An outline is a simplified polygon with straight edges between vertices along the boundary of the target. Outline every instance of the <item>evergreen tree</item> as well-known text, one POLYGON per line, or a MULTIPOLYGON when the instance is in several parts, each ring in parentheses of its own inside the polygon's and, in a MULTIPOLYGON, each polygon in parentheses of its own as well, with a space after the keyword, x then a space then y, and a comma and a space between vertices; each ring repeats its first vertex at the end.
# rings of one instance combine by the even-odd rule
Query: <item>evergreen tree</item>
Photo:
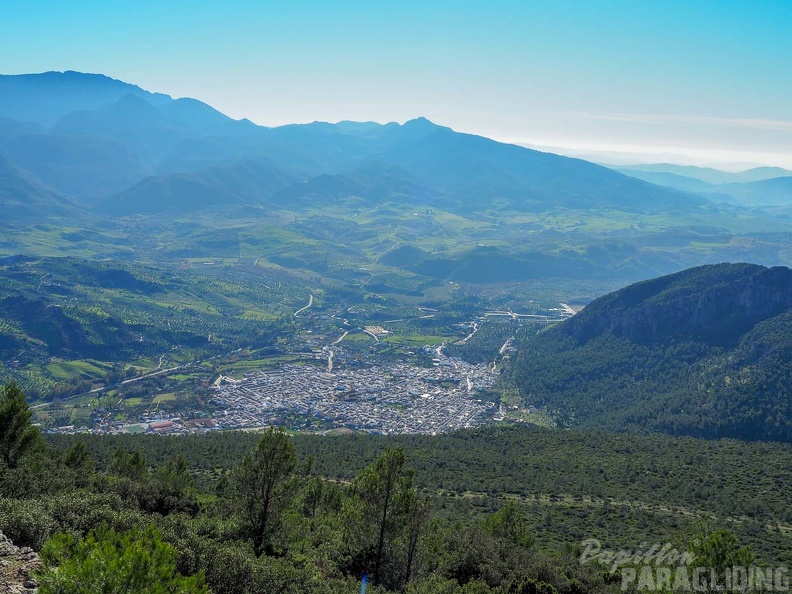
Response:
POLYGON ((270 530, 279 512, 286 493, 285 486, 296 465, 296 457, 294 448, 287 434, 282 431, 272 428, 263 434, 256 447, 245 457, 235 473, 235 486, 237 495, 241 501, 244 519, 253 541, 254 551, 258 558, 270 544, 270 530))
POLYGON ((15 468, 21 459, 37 442, 39 438, 38 430, 30 424, 31 412, 24 395, 15 383, 9 383, 3 387, 0 393, 0 460, 6 468, 15 468))
POLYGON ((392 538, 405 524, 406 513, 414 493, 412 472, 405 468, 405 456, 402 448, 388 449, 370 465, 361 471, 352 483, 351 492, 362 504, 364 518, 375 533, 372 576, 374 583, 380 583, 382 576, 382 567, 386 548, 392 538))
POLYGON ((424 531, 427 522, 431 514, 431 503, 428 497, 422 500, 417 497, 412 497, 407 511, 406 540, 406 548, 405 573, 404 584, 409 585, 414 573, 415 569, 418 546, 424 531))

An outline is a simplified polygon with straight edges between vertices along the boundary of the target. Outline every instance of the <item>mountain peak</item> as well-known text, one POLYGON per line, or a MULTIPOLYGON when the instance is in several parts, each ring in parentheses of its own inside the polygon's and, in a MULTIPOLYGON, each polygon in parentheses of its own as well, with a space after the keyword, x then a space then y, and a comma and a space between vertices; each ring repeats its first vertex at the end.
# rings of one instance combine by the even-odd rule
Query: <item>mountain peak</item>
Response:
POLYGON ((413 140, 422 138, 441 130, 448 131, 452 129, 435 124, 423 116, 407 121, 392 132, 399 138, 404 139, 411 139, 413 140))
POLYGON ((442 127, 432 122, 428 119, 423 116, 406 121, 403 125, 403 127, 408 128, 416 128, 433 129, 442 128, 442 127))

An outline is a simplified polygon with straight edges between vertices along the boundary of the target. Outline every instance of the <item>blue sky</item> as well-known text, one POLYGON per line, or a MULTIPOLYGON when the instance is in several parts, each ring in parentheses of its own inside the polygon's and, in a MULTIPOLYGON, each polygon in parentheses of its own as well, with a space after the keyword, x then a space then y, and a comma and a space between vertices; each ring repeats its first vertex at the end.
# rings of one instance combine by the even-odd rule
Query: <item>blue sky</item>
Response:
POLYGON ((0 6, 0 73, 18 73, 68 69, 103 73, 155 91, 199 98, 234 117, 247 117, 263 125, 341 119, 397 121, 423 116, 462 131, 613 161, 670 161, 723 164, 762 163, 792 165, 792 1, 541 1, 440 2, 429 0, 346 2, 239 0, 213 3, 172 1, 4 0, 0 6))

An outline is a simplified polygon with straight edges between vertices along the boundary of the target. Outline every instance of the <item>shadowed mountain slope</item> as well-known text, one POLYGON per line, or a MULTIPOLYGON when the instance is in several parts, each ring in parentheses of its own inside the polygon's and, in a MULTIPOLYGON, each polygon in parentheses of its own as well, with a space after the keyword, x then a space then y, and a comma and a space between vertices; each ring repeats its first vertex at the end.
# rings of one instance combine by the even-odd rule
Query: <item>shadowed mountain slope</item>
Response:
POLYGON ((32 174, 18 168, 0 154, 0 211, 2 211, 2 223, 7 224, 38 222, 48 218, 75 217, 81 215, 78 207, 41 183, 32 174))

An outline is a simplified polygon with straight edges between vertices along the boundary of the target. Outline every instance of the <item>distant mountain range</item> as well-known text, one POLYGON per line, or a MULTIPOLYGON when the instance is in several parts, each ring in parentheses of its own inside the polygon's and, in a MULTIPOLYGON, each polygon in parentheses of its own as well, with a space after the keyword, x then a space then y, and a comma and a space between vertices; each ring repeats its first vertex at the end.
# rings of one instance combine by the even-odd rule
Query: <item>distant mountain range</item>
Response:
POLYGON ((680 165, 663 163, 661 164, 642 164, 613 167, 614 169, 634 172, 653 173, 664 173, 699 180, 712 185, 719 185, 733 183, 746 183, 781 177, 792 176, 792 171, 777 167, 758 167, 738 172, 729 172, 712 168, 680 165))
POLYGON ((401 125, 346 122, 335 124, 320 123, 264 128, 245 120, 234 120, 195 99, 174 99, 102 75, 52 72, 36 75, 0 76, 0 150, 10 162, 62 196, 86 208, 116 215, 151 214, 183 214, 244 203, 259 205, 294 198, 296 206, 316 200, 358 198, 372 202, 394 195, 411 202, 440 202, 459 212, 502 204, 530 212, 562 207, 585 209, 613 208, 630 212, 683 212, 708 205, 704 198, 647 183, 588 162, 540 152, 454 131, 420 118, 401 125), (368 167, 366 182, 355 180, 368 167))
MULTIPOLYGON (((419 117, 405 123, 344 122, 262 127, 245 120, 234 120, 195 99, 175 99, 100 75, 67 72, 0 77, 0 155, 6 164, 0 176, 0 203, 5 215, 2 226, 17 226, 2 245, 4 254, 87 255, 102 258, 146 252, 151 259, 228 257, 257 254, 253 261, 324 275, 360 288, 374 286, 413 293, 428 283, 516 283, 541 278, 593 279, 624 283, 704 263, 748 259, 770 265, 789 263, 785 234, 791 224, 787 207, 790 177, 717 185, 679 174, 716 175, 711 170, 624 171, 461 133, 419 117), (361 278, 372 266, 394 277, 373 286, 361 278), (99 232, 61 235, 55 227, 66 224, 99 232), (173 240, 173 222, 190 220, 178 242, 173 240), (54 222, 52 230, 33 225, 54 222), (164 241, 149 241, 158 233, 164 241)), ((779 174, 777 170, 750 172, 750 178, 779 174)))
POLYGON ((792 176, 787 176, 756 181, 748 183, 735 183, 718 186, 714 191, 708 192, 714 195, 717 194, 726 195, 735 199, 734 201, 741 204, 751 206, 792 206, 792 176))
POLYGON ((564 423, 612 430, 655 431, 712 438, 729 437, 745 439, 792 441, 792 290, 792 269, 781 267, 768 268, 749 264, 724 264, 699 267, 632 285, 597 299, 576 316, 539 334, 513 365, 514 378, 528 402, 555 410, 564 423))
POLYGON ((727 172, 709 168, 663 164, 655 165, 637 165, 613 167, 613 169, 629 176, 662 186, 699 194, 708 198, 750 206, 792 206, 792 171, 776 167, 761 167, 739 172, 727 172))

